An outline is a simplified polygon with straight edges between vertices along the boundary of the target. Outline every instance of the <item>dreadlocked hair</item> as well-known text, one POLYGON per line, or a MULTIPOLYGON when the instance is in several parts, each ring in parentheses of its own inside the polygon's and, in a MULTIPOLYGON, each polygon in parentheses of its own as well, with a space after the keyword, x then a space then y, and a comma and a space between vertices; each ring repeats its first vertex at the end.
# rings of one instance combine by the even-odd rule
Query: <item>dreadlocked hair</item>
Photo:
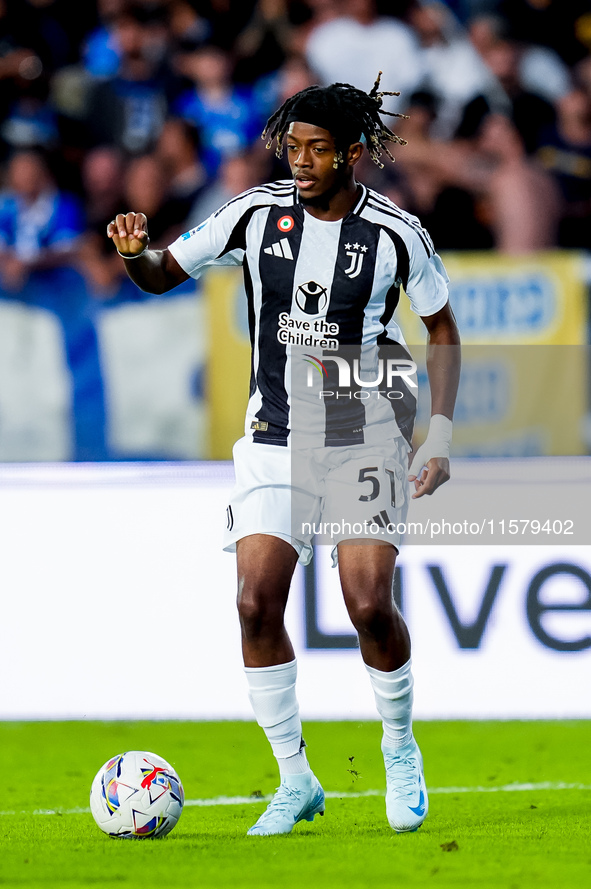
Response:
POLYGON ((399 96, 400 92, 378 91, 383 71, 379 72, 371 91, 367 93, 348 83, 335 83, 327 87, 311 86, 288 98, 275 113, 270 116, 260 138, 268 140, 266 146, 269 150, 276 140, 276 157, 281 158, 283 154, 283 140, 289 123, 294 120, 293 114, 299 105, 314 109, 317 117, 324 112, 326 116, 326 128, 334 135, 335 143, 342 142, 343 136, 339 139, 338 132, 357 132, 365 137, 368 153, 375 164, 380 168, 384 166, 380 159, 383 151, 393 163, 395 159, 388 148, 389 141, 403 146, 408 143, 389 129, 381 120, 380 115, 409 119, 407 115, 382 109, 384 96, 399 96))

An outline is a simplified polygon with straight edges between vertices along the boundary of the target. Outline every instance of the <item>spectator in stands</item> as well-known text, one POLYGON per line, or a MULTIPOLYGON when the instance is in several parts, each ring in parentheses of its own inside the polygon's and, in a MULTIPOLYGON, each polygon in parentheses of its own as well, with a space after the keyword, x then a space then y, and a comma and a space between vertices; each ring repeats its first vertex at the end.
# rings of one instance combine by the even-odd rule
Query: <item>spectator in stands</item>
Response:
POLYGON ((178 202, 170 198, 168 174, 156 154, 147 154, 130 160, 125 173, 123 187, 123 201, 125 206, 148 206, 152 223, 150 230, 151 243, 157 248, 167 245, 182 233, 186 216, 185 207, 180 211, 178 202))
POLYGON ((43 67, 42 62, 34 51, 22 30, 18 28, 14 19, 9 13, 7 0, 0 0, 0 119, 4 120, 11 106, 17 97, 19 92, 17 82, 19 78, 29 78, 33 79, 41 74, 43 67))
POLYGON ((17 93, 0 126, 0 138, 9 151, 17 149, 41 147, 47 149, 54 149, 58 147, 59 135, 57 115, 48 97, 49 83, 46 78, 40 76, 33 79, 15 78, 17 93))
POLYGON ((554 176, 562 195, 562 216, 559 229, 558 244, 562 247, 591 249, 591 96, 583 88, 576 88, 558 102, 558 117, 556 125, 543 134, 537 156, 542 165, 554 176))
POLYGON ((154 19, 141 8, 131 7, 116 18, 114 35, 121 54, 120 66, 116 76, 96 84, 89 94, 87 123, 91 139, 96 144, 107 142, 132 155, 138 155, 152 149, 157 140, 168 113, 168 104, 174 90, 174 82, 165 62, 166 32, 159 18, 154 19))
POLYGON ((429 92, 418 92, 412 96, 408 110, 409 119, 401 122, 396 129, 409 143, 398 153, 395 167, 400 179, 385 191, 391 199, 405 209, 418 216, 433 238, 436 249, 469 250, 489 249, 493 243, 492 234, 481 215, 481 197, 477 189, 472 188, 472 182, 466 184, 458 175, 458 170, 474 163, 472 146, 433 140, 431 135, 436 114, 436 99, 429 92))
POLYGON ((82 60, 84 68, 92 77, 101 78, 114 77, 118 72, 121 62, 121 53, 116 34, 116 21, 123 13, 127 4, 127 0, 97 0, 97 9, 99 21, 96 27, 87 35, 82 48, 82 60))
POLYGON ((211 25, 207 18, 197 10, 189 0, 170 0, 167 7, 169 28, 172 39, 179 45, 186 43, 194 47, 205 43, 211 36, 211 25))
MULTIPOLYGON (((527 91, 534 93, 553 103, 566 94, 571 87, 571 79, 568 68, 557 53, 548 47, 519 42, 518 63, 520 85, 527 91)), ((471 42, 484 61, 496 45, 508 39, 509 33, 508 23, 496 14, 482 14, 472 18, 469 23, 469 33, 471 42)))
POLYGON ((398 19, 378 16, 375 0, 344 0, 339 16, 315 28, 308 39, 306 53, 309 65, 319 76, 321 83, 348 82, 365 90, 371 87, 380 68, 383 72, 382 83, 386 89, 401 91, 401 99, 387 100, 383 106, 389 110, 403 110, 412 92, 418 88, 424 73, 422 56, 418 42, 412 29, 398 19))
POLYGON ((122 198, 122 187, 125 169, 123 154, 113 146, 103 145, 89 151, 84 160, 82 168, 82 174, 84 189, 86 197, 86 214, 87 224, 92 227, 106 225, 120 209, 122 198))
POLYGON ((175 113, 191 122, 199 130, 202 146, 202 159, 209 176, 215 176, 221 163, 224 159, 248 148, 259 135, 262 128, 260 115, 249 97, 233 85, 231 77, 231 61, 228 53, 216 46, 204 46, 193 51, 180 53, 177 60, 180 72, 192 81, 194 86, 179 97, 174 106, 175 113))
POLYGON ((503 253, 518 254, 551 248, 556 242, 560 203, 558 191, 552 179, 537 162, 527 156, 524 143, 517 128, 508 117, 498 114, 492 114, 485 119, 478 140, 478 150, 491 164, 490 172, 479 185, 488 203, 495 248, 503 253))
POLYGON ((591 48, 591 37, 586 26, 589 14, 589 0, 501 0, 497 4, 497 11, 506 21, 513 39, 520 40, 524 43, 552 47, 567 65, 573 65, 586 56, 591 48))
POLYGON ((58 128, 55 112, 48 100, 51 70, 45 45, 41 46, 38 31, 35 27, 33 10, 28 7, 30 21, 28 27, 23 15, 27 8, 0 0, 0 155, 6 156, 16 149, 28 147, 56 147, 58 142, 58 128))
POLYGON ((94 12, 90 4, 79 4, 76 16, 72 16, 65 3, 54 0, 19 0, 11 5, 10 10, 16 28, 21 34, 27 46, 34 50, 41 61, 46 73, 51 73, 62 67, 75 61, 78 56, 78 47, 85 31, 92 23, 94 12))
POLYGON ((292 53, 305 56, 306 46, 309 38, 313 31, 334 20, 341 17, 343 12, 341 3, 337 0, 306 0, 306 6, 308 10, 308 15, 303 22, 296 27, 291 35, 290 48, 292 53))
POLYGON ((163 128, 156 146, 155 155, 162 166, 168 179, 168 192, 170 205, 176 207, 175 213, 180 223, 184 222, 199 195, 208 183, 208 177, 199 155, 199 138, 197 130, 188 122, 180 118, 169 118, 163 128))
MULTIPOLYGON (((263 116, 266 120, 276 108, 281 106, 286 99, 298 92, 316 83, 318 79, 307 63, 305 57, 299 54, 293 54, 288 57, 281 67, 270 75, 259 79, 253 86, 253 96, 257 106, 261 111, 263 116)), ((284 163, 280 166, 274 163, 269 171, 270 178, 282 178, 286 175, 290 176, 287 164, 284 163)), ((256 149, 258 143, 256 139, 254 144, 256 149)))
POLYGON ((413 7, 410 12, 410 21, 418 35, 421 43, 425 71, 422 83, 422 89, 432 93, 437 100, 436 114, 432 128, 432 136, 445 139, 451 138, 459 122, 464 106, 478 95, 493 97, 499 88, 496 79, 484 62, 447 7, 442 3, 435 0, 413 7))
POLYGON ((551 177, 538 162, 527 155, 520 133, 509 117, 497 113, 486 115, 471 139, 434 143, 429 137, 425 127, 409 129, 410 120, 397 129, 410 143, 398 154, 401 169, 409 168, 409 183, 414 189, 412 208, 435 225, 437 240, 451 248, 455 236, 464 240, 456 246, 470 249, 491 246, 502 252, 516 254, 551 248, 555 244, 560 204, 558 191, 551 177), (474 230, 470 229, 470 219, 474 220, 474 230), (457 224, 460 231, 450 231, 457 224))
POLYGON ((78 254, 79 268, 86 278, 94 297, 109 298, 118 288, 125 273, 116 254, 113 263, 112 246, 106 235, 107 226, 122 206, 149 206, 154 223, 151 229, 151 241, 157 247, 162 244, 167 245, 185 230, 185 220, 193 203, 191 197, 200 193, 192 176, 200 171, 187 165, 181 170, 182 163, 187 164, 189 147, 181 141, 176 145, 175 133, 184 122, 170 121, 163 130, 157 152, 133 158, 125 163, 120 153, 112 147, 104 146, 89 152, 83 167, 83 178, 89 206, 89 226, 78 254), (175 177, 177 192, 171 187, 175 177), (178 191, 183 185, 187 188, 186 192, 178 191))
POLYGON ((229 52, 233 52, 237 37, 245 28, 252 14, 253 8, 257 0, 189 0, 199 9, 203 10, 211 30, 208 42, 229 52))
POLYGON ((544 128, 553 124, 555 117, 554 106, 540 95, 530 92, 523 87, 520 77, 520 49, 517 43, 507 40, 497 40, 485 53, 484 60, 502 87, 503 94, 492 101, 485 96, 478 97, 468 104, 465 109, 463 119, 456 134, 462 137, 471 137, 479 127, 484 117, 491 111, 500 112, 512 119, 520 134, 528 153, 533 153, 538 147, 540 134, 544 128))
POLYGON ((288 98, 298 92, 316 83, 316 79, 313 72, 303 56, 295 54, 289 57, 277 73, 275 80, 277 85, 273 107, 277 107, 282 104, 288 98))
POLYGON ((293 25, 290 15, 290 4, 285 0, 258 0, 251 19, 236 41, 234 49, 238 60, 235 72, 236 80, 251 83, 268 74, 278 70, 289 54, 293 31, 293 25))
POLYGON ((591 52, 589 56, 582 60, 575 68, 575 75, 578 83, 587 93, 591 98, 591 52))
POLYGON ((230 199, 265 180, 263 159, 262 155, 255 151, 250 151, 227 157, 222 164, 219 175, 202 193, 195 203, 187 220, 186 227, 189 229, 197 226, 230 199))
POLYGON ((0 279, 6 289, 17 290, 23 287, 30 273, 36 269, 52 267, 65 264, 74 257, 79 245, 78 239, 84 230, 82 207, 74 196, 59 190, 43 155, 37 151, 17 151, 8 163, 7 188, 0 199, 0 279))
POLYGON ((100 146, 87 153, 82 166, 82 177, 86 202, 87 231, 78 251, 78 268, 87 279, 91 292, 101 296, 110 295, 122 279, 121 263, 114 261, 112 248, 106 233, 107 226, 123 205, 123 195, 122 188, 125 171, 124 158, 119 150, 111 146, 100 146))

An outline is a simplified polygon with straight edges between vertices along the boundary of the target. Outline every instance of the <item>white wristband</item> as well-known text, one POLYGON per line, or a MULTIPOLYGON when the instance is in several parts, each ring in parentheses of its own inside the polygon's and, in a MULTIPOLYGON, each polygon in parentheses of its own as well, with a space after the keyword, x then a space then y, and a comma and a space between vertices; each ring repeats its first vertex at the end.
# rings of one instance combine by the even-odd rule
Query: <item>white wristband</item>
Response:
POLYGON ((409 469, 409 476, 418 476, 421 470, 428 462, 433 457, 449 458, 453 424, 450 419, 441 414, 436 414, 431 417, 428 433, 424 442, 417 450, 409 469))
POLYGON ((145 253, 148 248, 147 243, 144 249, 140 253, 136 254, 127 254, 121 253, 117 248, 117 252, 123 259, 136 259, 141 257, 145 253))

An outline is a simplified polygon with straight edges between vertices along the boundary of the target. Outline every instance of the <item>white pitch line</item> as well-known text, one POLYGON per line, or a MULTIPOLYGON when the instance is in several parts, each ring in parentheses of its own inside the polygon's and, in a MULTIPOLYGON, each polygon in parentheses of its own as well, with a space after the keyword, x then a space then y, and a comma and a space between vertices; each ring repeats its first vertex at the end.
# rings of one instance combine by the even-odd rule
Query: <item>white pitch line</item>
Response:
MULTIPOLYGON (((567 790, 572 789, 591 790, 591 785, 575 784, 569 784, 562 782, 543 782, 539 783, 515 783, 506 785, 487 787, 482 786, 470 787, 452 787, 428 788, 429 795, 442 794, 509 792, 517 792, 543 790, 567 790)), ((185 800, 185 806, 240 805, 272 800, 272 795, 256 797, 220 797, 209 799, 185 800)), ((385 796, 385 790, 371 790, 356 792, 325 791, 326 798, 343 799, 354 799, 366 797, 380 797, 385 796)))
MULTIPOLYGON (((450 794, 517 792, 531 792, 549 790, 591 790, 591 785, 576 783, 552 782, 542 782, 538 783, 515 783, 497 786, 453 787, 428 788, 429 795, 450 794)), ((272 795, 262 796, 221 796, 213 798, 185 800, 185 807, 202 807, 244 805, 271 801, 272 795)), ((77 807, 69 809, 39 809, 29 812, 25 810, 18 811, 0 811, 0 816, 13 816, 18 814, 55 815, 83 814, 90 813, 90 807, 77 807)), ((339 799, 355 799, 367 797, 381 797, 385 795, 385 789, 354 792, 347 792, 329 791, 325 792, 326 798, 339 799)))

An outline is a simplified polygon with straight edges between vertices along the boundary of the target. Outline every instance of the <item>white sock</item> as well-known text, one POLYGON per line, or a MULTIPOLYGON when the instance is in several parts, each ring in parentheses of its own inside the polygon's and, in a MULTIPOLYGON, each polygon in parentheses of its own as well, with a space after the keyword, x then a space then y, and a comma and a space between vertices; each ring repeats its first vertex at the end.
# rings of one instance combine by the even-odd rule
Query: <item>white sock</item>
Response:
POLYGON ((365 664, 374 691, 377 708, 383 722, 383 733, 382 748, 401 748, 410 742, 412 738, 412 723, 413 679, 411 671, 411 659, 397 670, 390 672, 382 672, 365 664))
POLYGON ((259 668, 245 667, 250 699, 257 723, 263 728, 278 762, 281 776, 307 773, 310 769, 306 757, 295 687, 297 672, 297 662, 295 660, 289 663, 259 668))

